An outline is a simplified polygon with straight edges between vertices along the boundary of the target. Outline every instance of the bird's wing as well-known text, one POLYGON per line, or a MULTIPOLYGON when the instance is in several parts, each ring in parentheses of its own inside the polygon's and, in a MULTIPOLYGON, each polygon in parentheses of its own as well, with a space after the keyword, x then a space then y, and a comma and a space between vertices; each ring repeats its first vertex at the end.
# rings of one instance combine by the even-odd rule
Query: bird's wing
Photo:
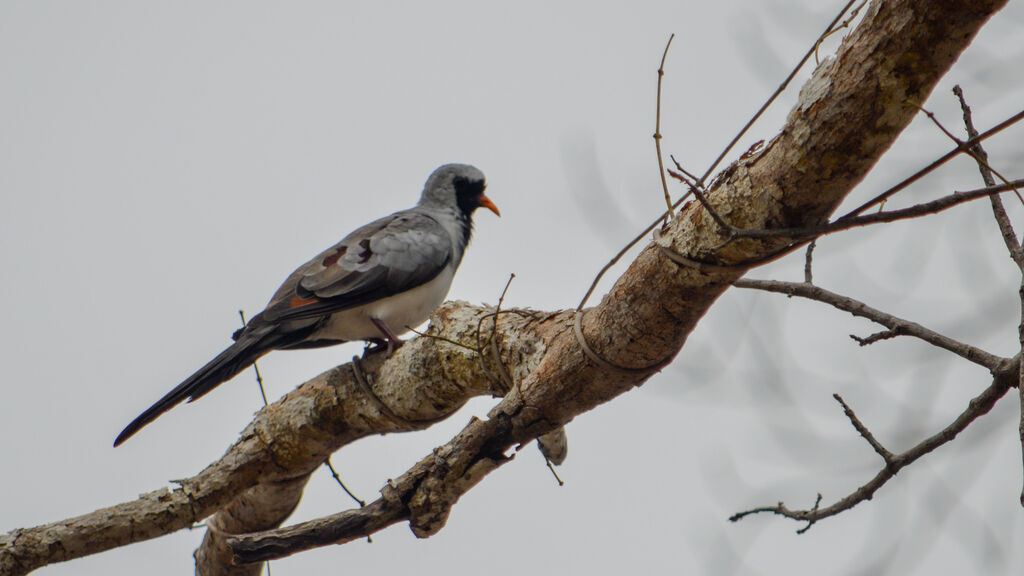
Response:
POLYGON ((446 230, 433 218, 415 209, 397 213, 362 227, 293 273, 272 300, 264 316, 266 320, 279 321, 318 317, 398 294, 430 281, 447 266, 452 256, 452 241, 446 230))

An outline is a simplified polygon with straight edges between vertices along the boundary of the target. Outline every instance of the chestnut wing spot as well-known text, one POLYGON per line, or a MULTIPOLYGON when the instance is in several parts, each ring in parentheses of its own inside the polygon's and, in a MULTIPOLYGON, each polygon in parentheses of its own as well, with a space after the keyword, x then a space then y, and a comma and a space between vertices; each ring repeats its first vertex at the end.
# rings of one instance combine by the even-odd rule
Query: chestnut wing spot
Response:
POLYGON ((340 258, 344 256, 347 251, 347 245, 342 245, 336 249, 335 253, 328 256, 321 262, 324 267, 329 267, 335 265, 340 258))
POLYGON ((319 301, 319 299, 315 297, 309 298, 308 299, 295 296, 290 300, 289 304, 289 308, 294 308, 314 303, 319 301))
POLYGON ((366 263, 370 258, 372 254, 370 247, 370 238, 365 238, 360 240, 358 244, 364 250, 358 254, 359 258, 360 258, 359 263, 366 263))

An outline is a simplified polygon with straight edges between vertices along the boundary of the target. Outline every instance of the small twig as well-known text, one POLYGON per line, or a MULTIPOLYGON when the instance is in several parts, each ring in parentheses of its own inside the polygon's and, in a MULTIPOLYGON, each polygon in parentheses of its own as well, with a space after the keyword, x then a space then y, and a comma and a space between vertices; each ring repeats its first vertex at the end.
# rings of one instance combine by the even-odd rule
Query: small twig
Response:
POLYGON ((849 17, 824 34, 815 45, 815 59, 816 65, 821 63, 818 57, 818 50, 821 44, 829 37, 843 29, 848 28, 852 22, 858 15, 861 9, 867 4, 867 0, 861 0, 861 4, 855 7, 849 11, 849 17))
POLYGON ((1000 185, 961 192, 956 191, 935 200, 896 210, 877 212, 862 216, 844 217, 823 225, 801 228, 770 229, 754 230, 732 228, 730 232, 739 238, 765 238, 778 237, 799 239, 804 238, 814 238, 858 227, 909 219, 939 213, 964 203, 1006 192, 1024 185, 1024 179, 1018 179, 1000 185))
MULTIPOLYGON (((253 367, 258 385, 264 405, 264 406, 268 406, 268 400, 265 391, 263 381, 257 362, 253 362, 253 367)), ((241 319, 242 327, 245 328, 247 322, 243 309, 238 310, 241 319)))
MULTIPOLYGON (((998 196, 994 196, 990 199, 994 216, 1010 255, 1020 268, 1024 262, 1024 255, 1011 222, 1001 200, 998 196)), ((966 130, 971 139, 976 138, 978 134, 973 122, 972 112, 965 99, 962 89, 958 85, 952 88, 960 103, 966 130)), ((991 173, 987 168, 987 162, 978 164, 983 180, 987 186, 994 185, 994 180, 991 173)), ((983 159, 987 160, 987 154, 980 142, 973 148, 977 155, 983 159)))
MULTIPOLYGON (((992 178, 993 175, 1000 179, 1004 184, 1008 185, 1011 183, 1002 174, 994 169, 987 161, 987 155, 979 142, 973 146, 965 148, 964 152, 975 160, 978 164, 983 176, 986 186, 994 186, 995 182, 992 178)), ((950 139, 959 146, 965 146, 965 142, 959 139, 947 129, 943 125, 934 114, 913 101, 908 100, 908 102, 926 114, 927 117, 950 139)), ((1013 186, 1013 190, 1019 200, 1024 204, 1024 199, 1017 188, 1013 186)))
POLYGON ((660 65, 657 71, 658 78, 657 83, 656 128, 653 137, 655 142, 659 172, 667 208, 665 219, 666 223, 674 217, 673 208, 671 199, 665 174, 661 144, 662 135, 660 130, 662 91, 662 83, 664 75, 664 67, 666 58, 673 39, 675 34, 671 34, 664 49, 660 65))
POLYGON ((795 520, 809 523, 796 532, 802 534, 819 520, 836 515, 872 498, 877 491, 890 480, 902 469, 941 446, 951 441, 970 424, 991 410, 995 403, 1015 384, 1016 374, 1020 369, 1020 357, 1012 363, 1004 364, 998 372, 994 372, 995 377, 991 385, 979 395, 970 400, 966 409, 950 424, 935 434, 925 439, 906 451, 889 457, 885 466, 869 481, 851 493, 825 508, 819 508, 820 496, 814 507, 808 510, 791 510, 781 502, 774 506, 759 507, 740 512, 730 517, 730 521, 735 522, 753 514, 768 512, 795 520))
MULTIPOLYGON (((990 200, 994 216, 1011 258, 1015 263, 1020 271, 1024 274, 1024 249, 1021 241, 1017 241, 1017 236, 1010 219, 1001 200, 998 196, 992 196, 990 200)), ((974 125, 971 109, 967 104, 963 91, 960 86, 956 85, 953 90, 961 105, 965 127, 969 137, 974 138, 978 134, 974 125)), ((987 154, 980 142, 972 148, 983 180, 988 185, 994 184, 993 172, 987 162, 987 154)), ((1017 383, 1020 407, 1020 415, 1018 431, 1021 444, 1022 462, 1024 468, 1024 366, 1022 366, 1017 383)), ((1021 302, 1021 320, 1018 327, 1019 345, 1024 351, 1024 277, 1022 277, 1022 284, 1019 291, 1021 302)), ((1019 501, 1024 507, 1024 488, 1019 501)), ((1014 190, 1019 200, 1024 203, 1018 190, 1014 190)))
MULTIPOLYGON (((344 491, 347 494, 362 507, 365 503, 353 494, 345 485, 331 463, 329 456, 324 463, 326 467, 330 470, 331 474, 335 480, 344 491)), ((268 405, 267 397, 265 391, 262 377, 256 362, 254 362, 253 367, 265 407, 268 405)), ((243 328, 248 324, 243 310, 239 309, 239 313, 243 328)), ((270 570, 269 561, 267 564, 268 576, 270 570)))
POLYGON ((816 246, 816 239, 810 242, 806 250, 804 272, 804 280, 806 284, 813 284, 812 266, 813 260, 813 252, 816 246))
MULTIPOLYGON (((603 276, 634 246, 639 242, 647 237, 658 225, 662 223, 663 219, 659 214, 659 217, 655 220, 628 243, 607 263, 605 264, 595 277, 585 294, 576 308, 576 310, 582 310, 593 293, 603 276)), ((686 195, 674 204, 676 208, 686 199, 686 195)))
MULTIPOLYGON (((265 408, 268 404, 268 400, 266 395, 262 377, 258 367, 258 364, 255 360, 252 365, 265 408)), ((247 326, 247 322, 243 309, 238 310, 240 317, 243 330, 247 326)), ((264 564, 266 568, 268 576, 271 576, 271 566, 270 561, 266 561, 264 564)))
POLYGON ((859 419, 855 413, 838 393, 834 393, 833 396, 841 405, 845 414, 859 434, 867 441, 879 456, 881 456, 886 465, 892 465, 893 461, 894 455, 881 444, 859 419))
POLYGON ((698 177, 691 172, 685 169, 678 161, 674 156, 670 154, 670 158, 678 171, 690 179, 695 187, 698 177))
POLYGON ((479 349, 479 355, 481 362, 481 366, 485 373, 491 374, 484 360, 483 347, 489 346, 493 359, 494 364, 496 365, 502 387, 507 392, 516 384, 501 360, 498 342, 498 333, 497 326, 498 318, 502 311, 501 308, 512 281, 515 277, 515 273, 510 273, 510 275, 496 305, 494 313, 490 315, 492 319, 492 327, 491 332, 486 343, 480 344, 480 338, 482 323, 486 316, 482 317, 478 322, 476 336, 479 349))
POLYGON ((848 336, 855 341, 862 347, 884 340, 895 338, 903 334, 900 327, 895 328, 875 333, 867 337, 862 338, 852 334, 848 336))
POLYGON ((855 217, 868 209, 885 201, 890 197, 908 187, 928 174, 949 161, 957 155, 965 152, 977 144, 995 135, 1023 119, 1024 119, 1024 109, 1014 115, 979 135, 970 139, 916 172, 909 177, 854 209, 835 221, 838 223, 855 217))
POLYGON ((865 318, 892 330, 899 329, 903 334, 917 338, 935 346, 951 352, 969 361, 994 371, 1005 363, 1005 359, 978 348, 955 340, 926 328, 918 324, 875 309, 857 300, 834 293, 814 285, 804 283, 741 279, 732 284, 738 288, 754 289, 801 297, 825 303, 859 317, 865 318))
POLYGON ((559 477, 551 460, 545 456, 545 462, 548 468, 556 480, 559 486, 564 486, 563 480, 559 477))
MULTIPOLYGON (((1017 383, 1020 411, 1018 432, 1021 444, 1022 456, 1022 466, 1024 466, 1024 363, 1023 361, 1017 375, 1017 383)), ((1019 344, 1023 352, 1024 350, 1024 276, 1022 276, 1022 282, 1019 291, 1019 295, 1021 302, 1021 318, 1018 329, 1019 344)), ((1023 487, 1019 503, 1024 507, 1024 489, 1023 487)))
POLYGON ((360 507, 364 507, 367 504, 348 489, 333 466, 329 456, 325 462, 326 467, 330 470, 332 477, 351 499, 358 503, 360 507))
POLYGON ((415 328, 406 326, 408 330, 419 336, 445 342, 464 349, 479 353, 479 349, 475 347, 455 340, 450 338, 420 331, 415 328))
POLYGON ((720 233, 731 238, 735 236, 738 229, 725 222, 723 218, 716 212, 707 199, 697 186, 691 186, 690 191, 698 200, 705 209, 720 228, 720 233))
POLYGON ((475 353, 479 360, 481 369, 497 387, 496 391, 505 393, 514 385, 514 381, 507 369, 501 361, 497 338, 497 319, 500 314, 517 314, 529 317, 534 317, 530 312, 519 310, 502 310, 501 307, 515 274, 512 273, 506 283, 494 312, 487 313, 479 317, 475 332, 476 345, 467 344, 453 339, 420 331, 412 327, 406 326, 405 328, 420 336, 448 343, 475 353), (492 330, 486 341, 482 340, 483 322, 492 319, 492 330), (497 377, 488 365, 486 350, 489 350, 492 357, 492 361, 497 367, 497 377))

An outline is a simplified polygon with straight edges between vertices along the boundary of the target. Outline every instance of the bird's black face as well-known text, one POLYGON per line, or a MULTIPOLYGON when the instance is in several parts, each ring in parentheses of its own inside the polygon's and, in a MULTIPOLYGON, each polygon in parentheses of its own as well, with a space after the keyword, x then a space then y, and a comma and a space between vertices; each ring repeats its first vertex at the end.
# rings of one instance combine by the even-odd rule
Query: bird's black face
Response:
POLYGON ((481 207, 487 208, 496 214, 500 216, 500 212, 496 206, 484 193, 486 186, 485 180, 479 179, 472 179, 462 176, 456 176, 453 180, 453 185, 456 197, 456 202, 460 210, 467 215, 471 215, 476 208, 481 207))

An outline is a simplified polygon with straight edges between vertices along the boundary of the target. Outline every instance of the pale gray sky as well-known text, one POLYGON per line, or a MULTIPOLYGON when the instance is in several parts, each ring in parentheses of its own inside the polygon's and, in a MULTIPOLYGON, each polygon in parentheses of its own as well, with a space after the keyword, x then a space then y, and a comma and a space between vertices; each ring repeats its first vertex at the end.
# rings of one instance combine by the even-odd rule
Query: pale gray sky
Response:
MULTIPOLYGON (((662 200, 652 143, 656 70, 668 34, 676 32, 665 79, 664 147, 692 169, 701 172, 830 19, 840 2, 717 2, 430 2, 0 2, 0 257, 4 270, 0 301, 8 303, 0 342, 1 532, 93 511, 192 475, 224 452, 261 403, 249 372, 194 404, 178 407, 115 451, 110 442, 127 422, 228 344, 240 308, 255 314, 290 270, 358 225, 414 203, 430 170, 445 162, 472 162, 486 173, 502 219, 485 212, 449 297, 493 304, 511 272, 516 273, 507 303, 547 310, 575 306, 592 277, 623 242, 657 215, 662 200)), ((870 334, 875 328, 819 306, 734 290, 713 307, 672 366, 642 388, 577 419, 568 427, 570 450, 559 489, 532 447, 466 495, 438 536, 416 541, 404 523, 374 536, 374 542, 326 548, 273 563, 274 576, 293 574, 447 572, 453 574, 1019 574, 1024 567, 1020 450, 1014 402, 1004 400, 985 422, 899 477, 869 502, 798 537, 795 523, 765 516, 730 525, 725 518, 740 509, 777 502, 808 507, 820 490, 828 503, 873 477, 880 464, 830 398, 839 391, 894 450, 944 426, 986 384, 985 373, 909 340, 858 348, 846 334, 870 334)), ((921 222, 855 232, 821 242, 817 281, 1005 355, 1014 353, 1017 281, 983 204, 921 222)), ((948 88, 961 81, 984 127, 1021 108, 1024 10, 1018 1, 998 15, 928 102, 952 127, 959 118, 948 88)), ((368 439, 338 452, 333 464, 364 500, 496 401, 484 398, 428 432, 368 439)), ((46 575, 190 574, 201 530, 173 535, 38 571, 46 575)), ((856 194, 863 199, 950 148, 929 123, 918 121, 856 194)), ((360 350, 352 344, 322 351, 273 353, 260 363, 272 399, 360 350)), ((351 506, 327 474, 316 474, 292 522, 325 515, 351 506)), ((964 160, 911 190, 902 204, 981 185, 964 160)), ((1021 129, 992 142, 993 163, 1019 178, 1021 129)), ((793 90, 739 148, 775 133, 795 96, 793 90)), ((754 275, 797 278, 803 262, 796 255, 754 275)))

